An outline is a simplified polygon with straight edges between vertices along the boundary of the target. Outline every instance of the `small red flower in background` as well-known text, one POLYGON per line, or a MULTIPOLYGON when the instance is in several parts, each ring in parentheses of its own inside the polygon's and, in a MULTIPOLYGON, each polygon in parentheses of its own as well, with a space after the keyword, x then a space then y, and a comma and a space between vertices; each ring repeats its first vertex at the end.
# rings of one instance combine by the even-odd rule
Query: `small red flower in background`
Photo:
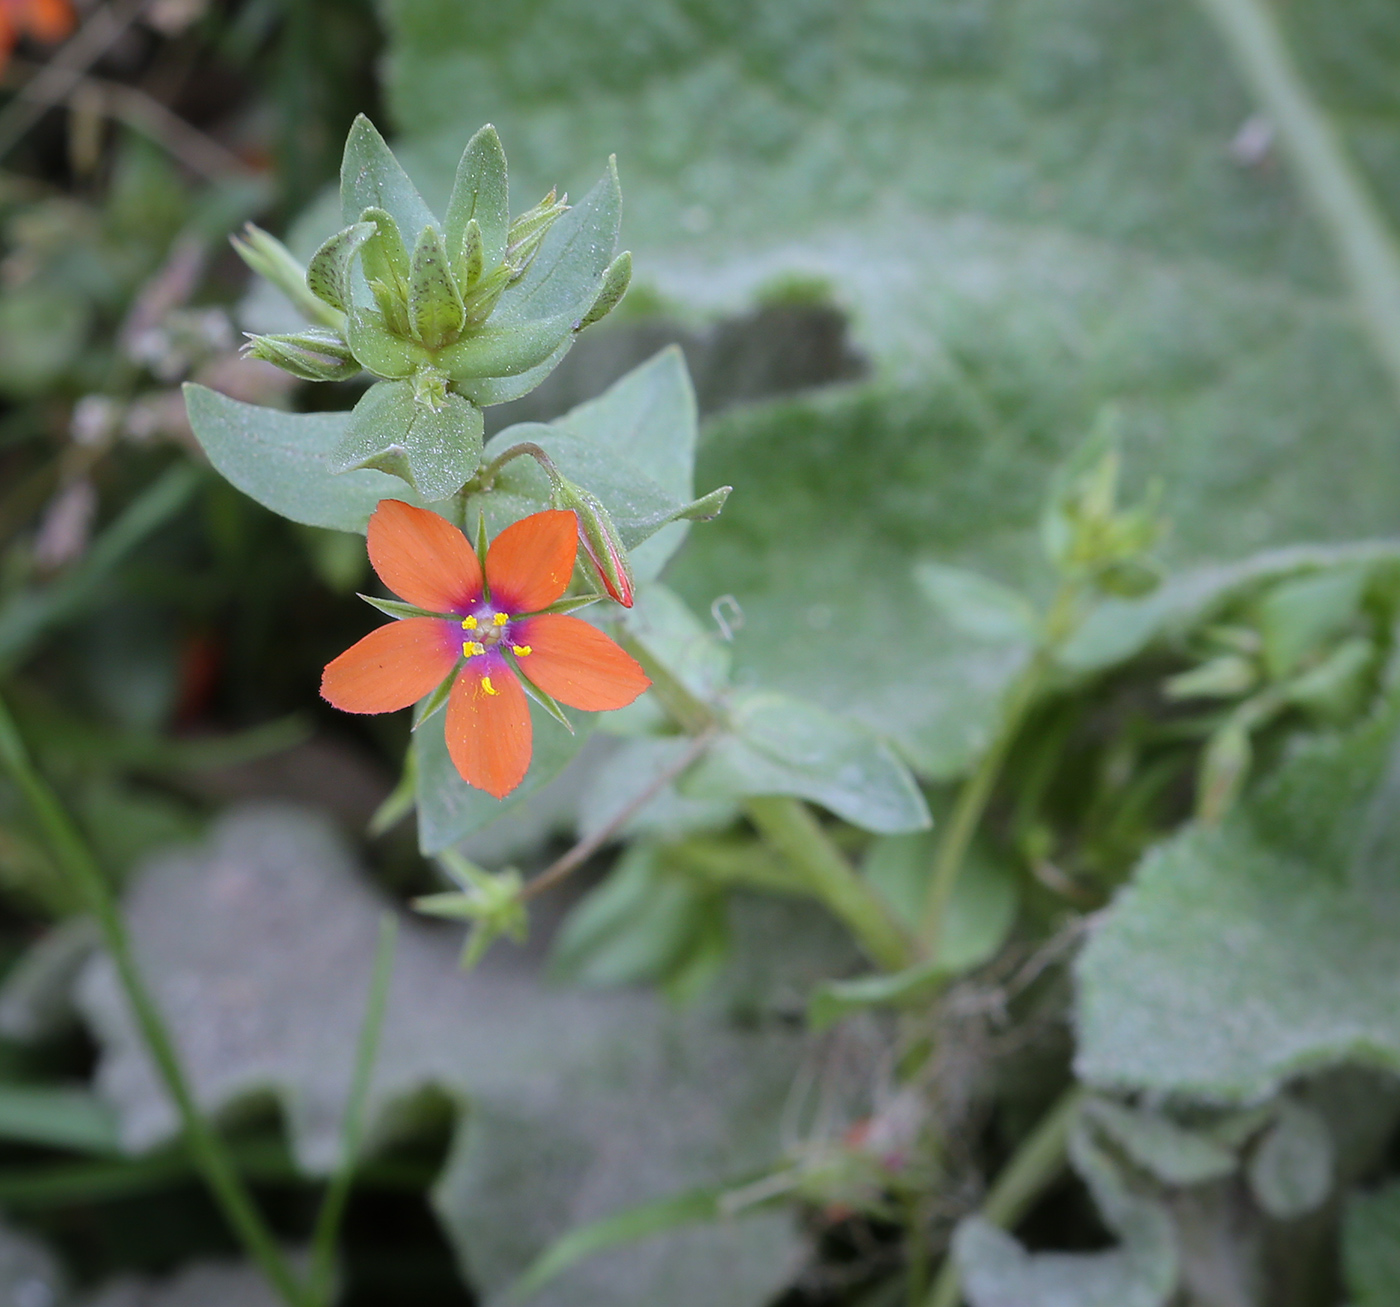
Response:
POLYGON ((73 29, 75 18, 70 0, 0 0, 0 74, 4 71, 11 51, 21 36, 27 35, 41 42, 52 43, 65 38, 73 29))
POLYGON ((578 525, 573 511, 546 511, 525 518, 502 531, 488 549, 484 569, 463 533, 435 513, 394 500, 384 500, 369 519, 369 559, 382 582, 407 603, 443 616, 404 618, 372 632, 326 666, 320 692, 333 706, 351 713, 385 713, 408 707, 432 692, 456 669, 447 705, 446 738, 451 759, 466 782, 501 799, 521 783, 533 752, 531 720, 520 676, 564 704, 587 711, 613 710, 630 704, 651 683, 639 665, 610 638, 577 617, 541 612, 564 594, 575 566, 578 525))

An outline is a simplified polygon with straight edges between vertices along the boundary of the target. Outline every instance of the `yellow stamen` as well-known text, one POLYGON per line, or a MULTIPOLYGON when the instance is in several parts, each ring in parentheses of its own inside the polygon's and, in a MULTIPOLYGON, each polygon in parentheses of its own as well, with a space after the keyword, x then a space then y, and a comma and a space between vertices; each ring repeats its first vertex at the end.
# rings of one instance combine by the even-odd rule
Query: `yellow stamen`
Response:
POLYGON ((496 613, 493 617, 493 624, 498 627, 503 626, 510 620, 509 615, 502 613, 496 613))
POLYGON ((532 653, 532 648, 527 645, 512 645, 512 653, 518 657, 523 657, 532 653))
POLYGON ((468 658, 486 653, 485 652, 485 646, 481 643, 473 641, 464 642, 462 647, 463 655, 468 658))
POLYGON ((490 677, 482 677, 480 684, 483 691, 488 695, 494 696, 500 693, 492 685, 490 677))
POLYGON ((478 624, 477 619, 473 616, 466 616, 461 623, 462 629, 467 630, 475 630, 478 624))

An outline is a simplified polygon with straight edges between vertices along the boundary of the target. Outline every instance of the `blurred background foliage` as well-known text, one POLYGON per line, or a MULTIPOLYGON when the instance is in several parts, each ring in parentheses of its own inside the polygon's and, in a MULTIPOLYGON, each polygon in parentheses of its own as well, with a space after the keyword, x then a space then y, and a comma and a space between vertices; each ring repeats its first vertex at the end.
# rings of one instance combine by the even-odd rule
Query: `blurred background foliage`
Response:
MULTIPOLYGON (((242 332, 288 326, 287 305, 248 281, 225 236, 253 218, 305 256, 339 224, 332 186, 350 119, 369 112, 439 213, 465 138, 491 120, 509 151, 517 201, 558 185, 577 195, 616 152, 636 279, 619 312, 587 334, 545 386, 487 421, 546 420, 593 396, 671 342, 685 351, 703 421, 696 482, 737 487, 722 517, 692 530, 665 581, 703 621, 683 634, 737 686, 792 693, 874 728, 914 770, 942 827, 1031 649, 1006 612, 1052 597, 1038 524, 1052 473, 1112 407, 1130 502, 1159 485, 1164 586, 1154 598, 1103 609, 1019 731, 949 916, 951 991, 860 992, 850 942, 786 883, 783 865, 729 802, 671 792, 587 865, 581 886, 541 906, 530 946, 459 976, 453 937, 421 925, 405 938, 369 1160, 350 1208, 343 1302, 491 1303, 567 1230, 591 1229, 531 1303, 895 1307, 909 1262, 937 1256, 1057 1095, 1077 1079, 1102 1094, 1073 1126, 1070 1173, 1042 1188, 1009 1236, 967 1221, 955 1240, 971 1307, 1383 1305, 1400 1294, 1399 1097, 1394 952, 1394 632, 1400 595, 1395 395, 1354 312, 1334 255, 1218 35, 1197 5, 1116 0, 520 0, 116 0, 79 6, 70 45, 20 41, 5 67, 0 117, 0 678, 28 740, 129 899, 134 930, 195 1070, 283 1239, 305 1243, 343 1089, 324 1051, 353 1040, 369 966, 376 894, 405 898, 439 883, 390 797, 404 761, 406 721, 336 716, 316 696, 320 666, 375 623, 353 594, 370 582, 359 538, 283 522, 210 474, 191 438, 178 388, 186 378, 273 407, 349 407, 355 383, 309 388, 237 353, 242 332), (1178 830, 1213 792, 1224 823, 1178 830)), ((0 1210, 0 1302, 226 1306, 265 1301, 198 1186, 67 886, 13 789, 0 783, 0 1210)), ((1400 221, 1400 11, 1384 0, 1292 0, 1272 6, 1309 85, 1392 221, 1400 221)), ((479 862, 544 866, 667 757, 666 742, 611 739, 465 848, 479 862)), ((895 909, 915 916, 937 835, 874 836, 834 821, 833 835, 895 909)))

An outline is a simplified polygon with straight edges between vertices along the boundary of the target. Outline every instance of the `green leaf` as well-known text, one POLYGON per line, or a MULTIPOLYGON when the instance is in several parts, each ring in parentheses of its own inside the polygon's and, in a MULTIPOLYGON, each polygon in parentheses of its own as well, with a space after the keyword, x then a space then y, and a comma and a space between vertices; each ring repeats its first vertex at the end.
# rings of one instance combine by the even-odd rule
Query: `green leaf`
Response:
POLYGON ((1274 677, 1280 679, 1294 673, 1306 657, 1325 643, 1344 633, 1357 617, 1368 577, 1364 567, 1352 566, 1280 583, 1267 592, 1259 604, 1259 625, 1266 664, 1274 677))
POLYGON ((1250 1161, 1247 1172, 1251 1189, 1261 1208, 1277 1220, 1293 1220, 1319 1208, 1332 1192, 1336 1150, 1326 1121, 1315 1109, 1285 1097, 1280 1103, 1275 1120, 1258 1144, 1250 1161))
MULTIPOLYGON (((943 920, 936 961, 949 976, 959 974, 989 961, 1005 942, 1014 923, 1018 904, 1016 878, 1012 869, 974 843, 958 877, 943 920)), ((924 901, 940 835, 935 831, 886 836, 872 843, 863 865, 864 874, 902 921, 916 930, 922 918, 924 901)))
POLYGON ((58 1085, 0 1084, 0 1137, 10 1141, 86 1153, 111 1154, 120 1150, 115 1115, 107 1104, 84 1087, 58 1085))
MULTIPOLYGON (((646 736, 621 742, 616 750, 592 769, 578 804, 580 837, 587 837, 608 828, 619 814, 650 787, 656 779, 680 763, 693 744, 689 737, 673 736, 646 736)), ((735 802, 723 800, 702 800, 681 796, 674 783, 666 786, 627 821, 619 833, 624 836, 675 839, 691 832, 722 829, 732 824, 738 814, 735 802)), ((610 717, 600 724, 606 729, 613 724, 610 717)))
POLYGON ((1024 597, 999 583, 975 573, 929 561, 916 565, 915 577, 924 594, 946 620, 963 634, 989 642, 1026 644, 1036 640, 1039 625, 1034 610, 1024 597))
POLYGON ((950 972, 940 963, 935 961, 897 972, 865 976, 850 980, 824 982, 815 988, 808 1005, 808 1019, 814 1031, 823 1031, 848 1015, 874 1007, 897 1007, 929 997, 949 978, 950 972))
POLYGON ((383 497, 419 503, 417 495, 398 478, 370 470, 335 473, 335 454, 344 441, 350 418, 348 413, 293 414, 243 403, 190 383, 184 390, 191 426, 214 467, 239 490, 280 515, 305 524, 345 531, 364 532, 371 513, 383 497))
POLYGON ((1400 1182, 1393 1181, 1372 1192, 1357 1192, 1347 1197, 1342 1224, 1342 1259, 1346 1285, 1354 1300, 1354 1307, 1388 1307, 1400 1297, 1400 1182))
POLYGON ((507 321, 497 313, 483 326, 465 333, 459 341, 439 351, 434 364, 456 381, 471 381, 476 379, 518 376, 542 365, 569 339, 574 326, 574 319, 562 314, 516 322, 507 321))
POLYGON ((380 377, 398 379, 410 377, 418 368, 432 365, 432 356, 426 348, 413 341, 404 339, 387 328, 384 318, 378 311, 352 306, 347 315, 346 338, 354 355, 365 369, 380 377))
POLYGON ((463 151, 446 211, 445 237, 448 256, 454 260, 460 257, 464 233, 469 221, 475 220, 480 230, 484 264, 489 270, 499 264, 504 257, 509 223, 506 157, 495 128, 489 123, 477 131, 463 151))
POLYGON ((1391 998, 1400 986, 1400 960, 1393 945, 1400 928, 1400 896, 1394 887, 1393 864, 1400 838, 1394 710, 1347 736, 1321 737, 1300 748, 1272 779, 1216 829, 1189 828, 1149 853, 1076 962, 1080 1077, 1107 1086, 1196 1095, 1217 1102, 1250 1102, 1265 1098, 1294 1074, 1352 1060, 1400 1069, 1400 1011, 1391 998))
POLYGON ((1081 1124, 1070 1132, 1070 1155, 1075 1167, 1090 1188, 1106 1225, 1120 1237, 1120 1245, 1111 1251, 1092 1253, 1029 1253, 1014 1238, 979 1217, 961 1222, 955 1233, 952 1250, 963 1279, 963 1293, 969 1307, 1165 1307, 1177 1284, 1177 1253, 1171 1220, 1161 1203, 1134 1194, 1112 1160, 1094 1144, 1081 1124))
POLYGON ((336 447, 331 461, 338 474, 369 468, 391 473, 409 483, 426 501, 444 500, 456 492, 476 472, 481 460, 483 421, 481 410, 458 395, 446 394, 439 409, 417 399, 412 382, 379 382, 364 393, 350 416, 342 440, 336 447))
POLYGON ((621 192, 614 158, 605 174, 582 199, 554 222, 524 275, 503 294, 492 320, 505 324, 560 318, 576 328, 595 302, 616 252, 621 218, 621 192))
POLYGON ((342 220, 346 226, 360 223, 364 209, 381 208, 392 216, 399 230, 408 241, 416 240, 418 233, 433 220, 431 212, 373 124, 362 113, 354 120, 345 145, 341 169, 341 200, 342 220))
POLYGON ((1215 1139, 1209 1131, 1192 1129, 1182 1126, 1160 1111, 1126 1106, 1105 1098, 1090 1098, 1083 1104, 1083 1117, 1124 1152, 1131 1161, 1169 1185, 1191 1186, 1233 1174, 1239 1164, 1234 1152, 1215 1139))
POLYGON ((429 349, 435 349, 461 329, 465 319, 462 298, 450 271, 448 257, 436 228, 428 226, 420 233, 413 253, 409 305, 410 323, 415 334, 429 349))
POLYGON ((572 735, 552 720, 542 707, 530 706, 534 746, 530 768, 520 786, 501 801, 466 784, 458 774, 446 748, 443 714, 436 714, 415 733, 413 745, 418 774, 418 828, 420 847, 425 854, 435 853, 454 844, 520 806, 557 775, 576 754, 591 731, 595 718, 592 714, 570 714, 575 726, 572 735))
POLYGON ((351 276, 355 253, 377 232, 373 223, 356 222, 330 238, 320 246, 312 257, 305 274, 306 285, 319 299, 341 311, 348 311, 352 301, 351 276))
POLYGON ((728 714, 729 732, 721 736, 688 777, 682 791, 695 797, 724 798, 746 795, 795 795, 820 804, 850 823, 882 834, 921 829, 930 823, 924 798, 907 770, 890 748, 863 725, 786 696, 761 692, 739 697, 728 714))

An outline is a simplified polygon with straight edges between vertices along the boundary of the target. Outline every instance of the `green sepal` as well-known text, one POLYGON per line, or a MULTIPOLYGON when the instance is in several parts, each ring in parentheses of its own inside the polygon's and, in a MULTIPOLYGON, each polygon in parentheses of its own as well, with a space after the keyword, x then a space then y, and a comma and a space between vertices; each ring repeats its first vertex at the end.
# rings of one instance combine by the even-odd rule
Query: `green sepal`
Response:
POLYGON ((337 329, 343 324, 340 314, 315 296, 308 288, 305 272, 298 261, 281 241, 252 223, 246 223, 241 240, 238 236, 231 237, 230 242, 245 264, 254 272, 267 280, 292 302, 295 308, 307 319, 337 329))
POLYGON ((463 336, 458 342, 440 351, 435 365, 455 380, 518 375, 544 362, 572 334, 573 323, 568 315, 556 315, 551 317, 507 326, 487 326, 463 336))
POLYGON ((383 378, 397 380, 410 377, 421 367, 431 363, 431 354, 420 345, 390 331, 382 316, 372 310, 352 306, 346 317, 346 336, 351 350, 365 370, 383 378))
POLYGON ((474 218, 469 221, 462 239, 461 252, 456 265, 457 280, 464 294, 480 280, 484 272, 485 264, 482 233, 478 221, 474 218))
POLYGON ((602 285, 592 306, 580 321, 578 331, 605 318, 617 305, 626 293, 632 276, 632 257, 629 251, 623 251, 608 267, 604 275, 602 285))
POLYGON ((344 229, 331 237, 320 246, 312 257, 305 274, 305 284, 312 294, 319 300, 341 312, 347 311, 351 304, 350 276, 354 255, 361 246, 375 234, 376 228, 372 223, 360 222, 344 229))
POLYGON ((411 729, 415 731, 446 704, 457 677, 460 665, 460 661, 429 696, 415 706, 411 729))
POLYGON ((397 619, 425 617, 451 621, 455 615, 430 611, 402 601, 386 599, 357 592, 357 597, 384 614, 397 619))
POLYGON ((361 216, 361 222, 373 224, 375 231, 363 244, 360 251, 361 264, 378 307, 390 331, 401 336, 409 334, 409 292, 412 264, 397 223, 389 213, 381 209, 367 208, 361 216))
POLYGON ((567 194, 559 197, 553 188, 542 200, 510 223, 504 261, 511 269, 514 277, 519 277, 528 267, 555 221, 568 209, 567 194))
POLYGON ((397 228, 411 239, 432 220, 431 212, 373 124, 362 114, 355 119, 347 136, 341 167, 340 188, 343 221, 348 225, 357 222, 366 208, 379 208, 392 215, 397 228))
POLYGON ((420 234, 413 253, 409 287, 409 322, 414 335, 429 349, 436 350, 457 337, 465 322, 465 312, 461 295, 451 273, 441 239, 433 226, 427 226, 420 234))
POLYGON ((541 611, 550 614, 560 613, 568 614, 593 605, 607 598, 607 594, 599 593, 568 597, 557 601, 541 611))
POLYGON ((267 361, 301 379, 316 382, 346 380, 360 374, 361 366, 339 335, 327 328, 310 328, 298 333, 252 336, 244 350, 245 356, 267 361))
POLYGON ((512 656, 510 660, 527 695, 532 699, 571 734, 575 733, 574 725, 568 719, 559 703, 549 694, 533 684, 523 672, 518 661, 512 656))
POLYGON ((463 298, 468 326, 478 326, 488 319, 511 283, 512 275, 509 266, 502 262, 483 276, 463 298))
POLYGON ((486 124, 472 137, 461 156, 446 214, 444 233, 448 252, 455 261, 464 253, 469 223, 475 221, 478 227, 485 266, 494 267, 504 259, 509 227, 507 166, 504 152, 494 126, 486 124))
POLYGON ((457 394, 446 394, 440 409, 417 402, 414 384, 408 381, 385 381, 370 387, 352 412, 345 438, 334 454, 336 471, 369 468, 393 474, 408 482, 429 502, 445 499, 457 491, 479 467, 482 447, 483 419, 480 409, 457 394))

